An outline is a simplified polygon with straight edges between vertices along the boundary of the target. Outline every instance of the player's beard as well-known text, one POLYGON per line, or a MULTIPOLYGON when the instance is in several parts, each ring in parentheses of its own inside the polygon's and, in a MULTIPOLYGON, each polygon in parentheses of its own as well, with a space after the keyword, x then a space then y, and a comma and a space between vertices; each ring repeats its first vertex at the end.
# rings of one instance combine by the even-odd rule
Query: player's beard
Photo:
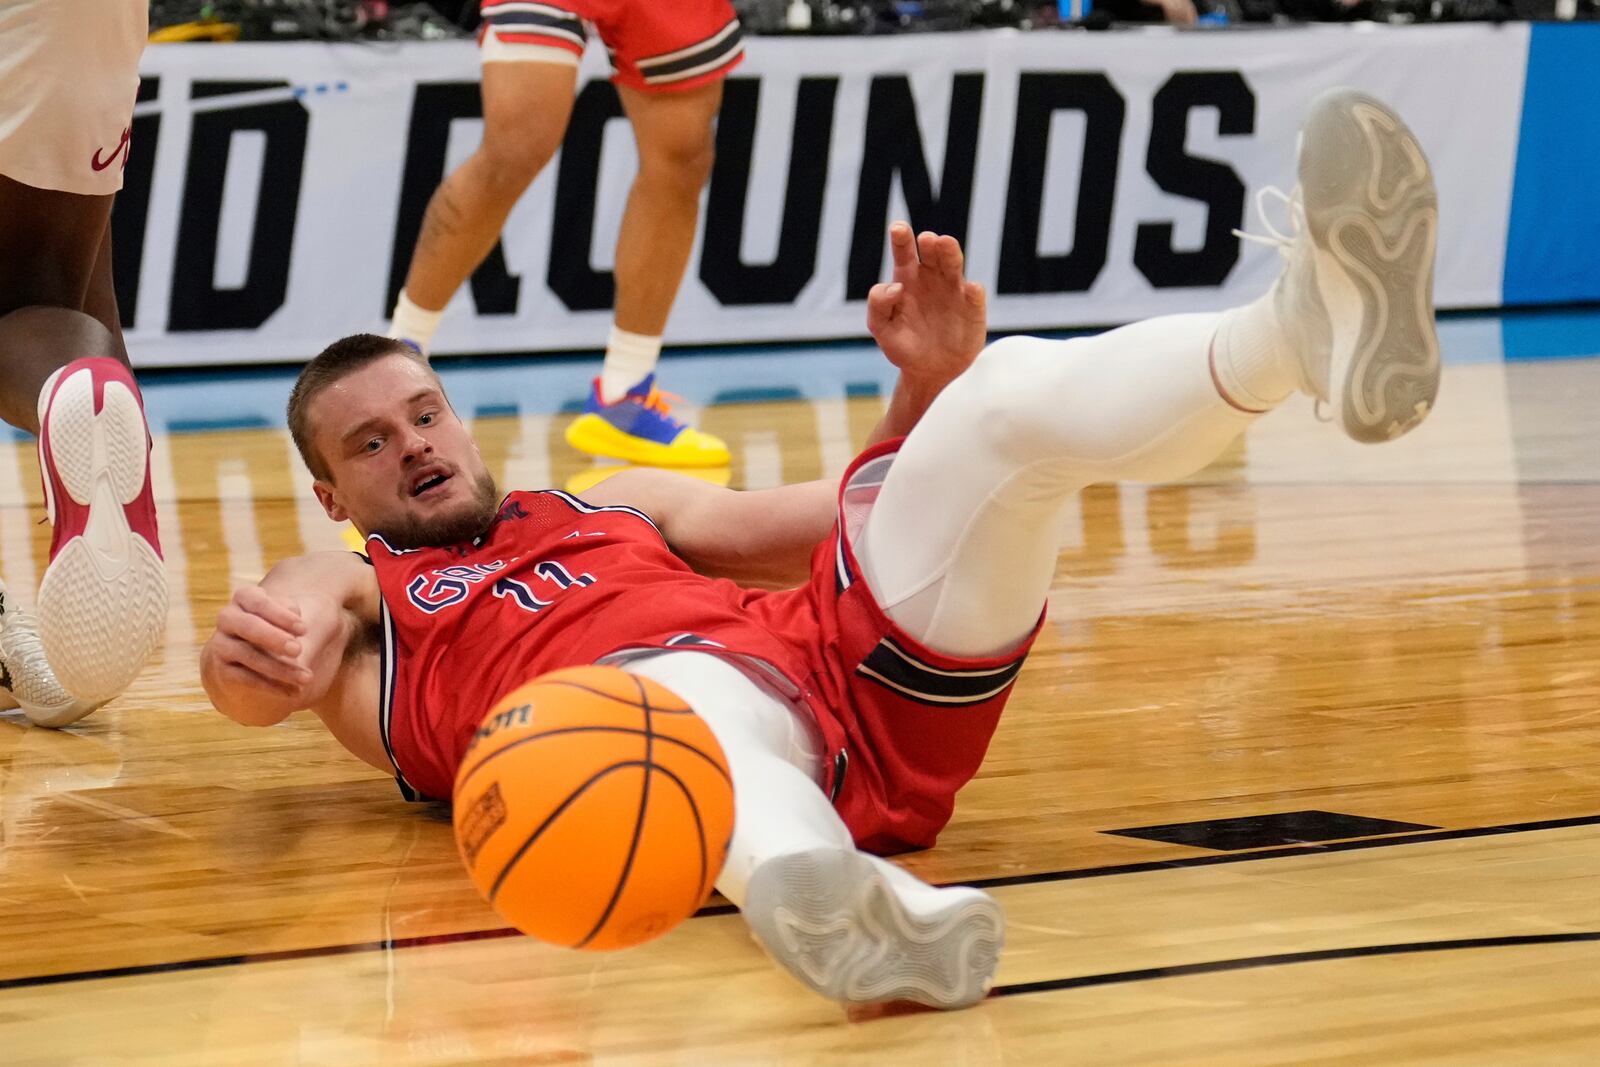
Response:
MULTIPOLYGON (((469 541, 487 531, 498 514, 500 495, 491 474, 485 471, 472 481, 472 495, 453 512, 428 516, 405 514, 383 524, 383 528, 376 530, 391 547, 401 549, 448 546, 469 541)), ((463 471, 457 477, 471 477, 463 471)))

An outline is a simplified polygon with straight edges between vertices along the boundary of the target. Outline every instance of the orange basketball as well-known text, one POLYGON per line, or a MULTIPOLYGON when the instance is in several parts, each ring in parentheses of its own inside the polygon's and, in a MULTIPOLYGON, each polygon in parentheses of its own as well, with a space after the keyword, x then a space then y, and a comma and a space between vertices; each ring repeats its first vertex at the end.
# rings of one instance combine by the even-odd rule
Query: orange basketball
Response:
POLYGON ((459 851, 478 890, 511 925, 540 940, 568 947, 601 950, 629 947, 659 936, 691 915, 707 899, 723 864, 734 824, 734 796, 726 759, 709 727, 677 696, 660 685, 612 667, 583 667, 547 673, 504 697, 484 719, 459 768, 454 789, 454 825, 459 851))

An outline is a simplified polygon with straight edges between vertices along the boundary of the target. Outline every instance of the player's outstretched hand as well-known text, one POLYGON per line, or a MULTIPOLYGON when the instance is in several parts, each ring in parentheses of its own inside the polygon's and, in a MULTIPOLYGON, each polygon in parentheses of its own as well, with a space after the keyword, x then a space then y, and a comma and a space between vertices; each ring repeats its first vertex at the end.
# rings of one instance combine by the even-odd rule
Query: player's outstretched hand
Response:
POLYGON ((304 665, 302 639, 308 630, 295 601, 272 594, 259 585, 246 585, 237 590, 229 604, 219 613, 216 630, 206 649, 218 680, 227 686, 267 691, 292 702, 303 698, 313 678, 312 671, 304 665))
POLYGON ((981 284, 964 279, 964 256, 959 242, 953 237, 924 232, 914 237, 910 226, 901 220, 890 225, 889 236, 894 266, 892 281, 875 285, 868 293, 868 328, 887 357, 906 377, 937 389, 947 384, 969 367, 986 342, 986 297, 981 284))

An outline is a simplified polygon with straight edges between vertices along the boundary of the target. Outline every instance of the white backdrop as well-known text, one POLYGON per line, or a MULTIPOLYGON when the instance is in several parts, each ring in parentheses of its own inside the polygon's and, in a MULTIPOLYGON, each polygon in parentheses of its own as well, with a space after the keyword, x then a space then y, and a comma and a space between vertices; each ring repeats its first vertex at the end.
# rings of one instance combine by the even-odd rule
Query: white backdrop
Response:
MULTIPOLYGON (((1294 181, 1295 129, 1307 103, 1322 89, 1341 83, 1365 88, 1395 105, 1417 132, 1437 169, 1442 218, 1437 294, 1442 307, 1498 304, 1528 41, 1526 26, 1341 27, 1198 34, 985 33, 867 39, 754 39, 737 75, 745 116, 731 121, 710 193, 721 253, 706 258, 705 223, 670 325, 668 343, 786 340, 863 334, 864 301, 848 297, 853 242, 858 279, 889 216, 906 211, 899 181, 881 220, 860 208, 863 172, 881 173, 893 139, 880 127, 868 144, 870 94, 903 75, 912 98, 933 195, 951 217, 966 216, 970 273, 990 287, 996 329, 1109 324, 1162 313, 1223 307, 1263 292, 1278 267, 1272 250, 1235 242, 1212 223, 1211 255, 1172 256, 1206 246, 1209 216, 1225 221, 1245 194, 1294 181), (801 158, 820 180, 820 216, 799 196, 781 266, 758 269, 778 257, 797 103, 803 92, 815 117, 832 100, 827 150, 808 140, 801 158), (941 185, 952 99, 959 95, 976 137, 967 210, 941 185), (1029 268, 1034 259, 1077 251, 1082 270, 1029 268), (1014 154, 1043 160, 1031 199, 1014 154), (753 135, 747 182, 729 145, 753 135), (1156 265, 1135 255, 1142 225, 1156 265), (1154 130, 1157 99, 1168 104, 1164 135, 1154 130), (1095 233, 1105 232, 1104 263, 1094 254, 1095 233), (1075 230, 1079 195, 1091 198, 1075 230)), ((468 42, 393 47, 319 45, 152 46, 128 190, 119 205, 118 253, 135 363, 148 366, 305 359, 332 338, 383 325, 409 166, 411 230, 431 185, 428 151, 411 137, 420 88, 460 110, 475 100, 476 51, 468 42)), ((635 161, 625 121, 589 122, 587 147, 599 146, 598 180, 574 166, 556 224, 558 157, 522 199, 502 239, 508 273, 519 279, 485 299, 498 313, 485 313, 465 287, 454 301, 435 345, 440 352, 593 348, 603 343, 610 312, 571 309, 551 285, 593 302, 593 285, 566 284, 590 214, 588 263, 609 269, 622 206, 635 161)), ((481 125, 470 117, 433 125, 446 167, 473 150, 481 125)), ((592 49, 583 71, 598 80, 605 63, 592 49)), ((590 91, 591 114, 604 113, 603 84, 590 91)))

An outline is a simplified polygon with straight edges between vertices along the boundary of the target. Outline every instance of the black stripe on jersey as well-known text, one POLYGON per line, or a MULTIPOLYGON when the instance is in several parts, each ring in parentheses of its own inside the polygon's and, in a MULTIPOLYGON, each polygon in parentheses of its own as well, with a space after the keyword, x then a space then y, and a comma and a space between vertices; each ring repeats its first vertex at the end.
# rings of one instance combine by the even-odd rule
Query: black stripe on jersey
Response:
POLYGON ((716 641, 695 633, 680 633, 666 640, 663 644, 667 647, 703 647, 726 648, 726 646, 716 641))
POLYGON ((374 532, 367 536, 366 541, 370 542, 376 540, 390 555, 399 556, 417 553, 426 550, 423 548, 398 549, 388 543, 381 533, 374 532))
POLYGON ((849 566, 848 555, 845 549, 845 534, 843 526, 843 518, 842 513, 839 519, 839 527, 836 533, 836 584, 838 593, 843 593, 854 581, 854 577, 849 566))
POLYGON ((1004 692, 1014 681, 1021 669, 1025 656, 998 667, 951 671, 934 667, 921 661, 886 636, 856 668, 856 673, 899 694, 922 703, 944 707, 959 707, 980 704, 1004 692))
POLYGON ((648 515, 637 509, 623 505, 614 505, 598 506, 589 504, 579 498, 560 490, 551 489, 539 491, 546 494, 554 495, 582 514, 594 514, 611 512, 630 514, 645 521, 660 535, 660 529, 648 515))
POLYGON ((402 795, 407 801, 420 801, 429 799, 407 781, 395 758, 391 740, 391 726, 397 662, 393 623, 387 604, 379 595, 381 633, 379 645, 380 665, 380 694, 379 717, 380 736, 386 753, 395 771, 396 781, 402 795))

